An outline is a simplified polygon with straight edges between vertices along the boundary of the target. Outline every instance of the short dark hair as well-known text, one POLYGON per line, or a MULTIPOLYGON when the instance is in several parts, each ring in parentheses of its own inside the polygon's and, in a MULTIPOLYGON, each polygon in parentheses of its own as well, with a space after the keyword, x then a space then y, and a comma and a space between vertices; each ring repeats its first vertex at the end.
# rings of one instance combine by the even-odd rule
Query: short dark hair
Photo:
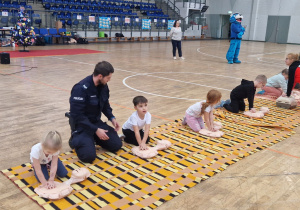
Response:
POLYGON ((141 103, 148 103, 148 100, 143 96, 136 96, 135 98, 134 96, 133 102, 134 106, 136 106, 141 103))
POLYGON ((284 69, 283 69, 281 73, 283 74, 288 75, 288 69, 286 68, 284 69))
POLYGON ((176 27, 176 23, 180 20, 175 20, 173 26, 174 27, 176 27))
POLYGON ((94 76, 98 76, 100 74, 104 77, 109 75, 110 73, 114 73, 114 69, 112 65, 108 62, 107 61, 103 61, 98 63, 97 63, 94 70, 93 74, 94 76))

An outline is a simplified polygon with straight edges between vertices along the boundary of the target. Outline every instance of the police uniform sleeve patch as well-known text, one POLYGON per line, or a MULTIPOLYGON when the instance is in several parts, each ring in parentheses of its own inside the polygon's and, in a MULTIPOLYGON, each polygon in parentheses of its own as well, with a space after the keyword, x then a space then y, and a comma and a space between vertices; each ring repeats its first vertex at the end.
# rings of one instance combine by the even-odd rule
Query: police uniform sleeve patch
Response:
POLYGON ((86 83, 82 85, 82 86, 84 90, 88 89, 89 85, 89 83, 86 83))

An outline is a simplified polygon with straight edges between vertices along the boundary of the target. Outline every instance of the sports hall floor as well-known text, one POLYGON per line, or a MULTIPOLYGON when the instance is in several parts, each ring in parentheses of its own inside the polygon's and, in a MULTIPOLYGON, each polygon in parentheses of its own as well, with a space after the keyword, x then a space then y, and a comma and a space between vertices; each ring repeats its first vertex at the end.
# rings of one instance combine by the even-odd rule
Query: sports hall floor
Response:
MULTIPOLYGON (((183 117, 186 109, 195 102, 205 98, 207 91, 215 87, 223 93, 223 99, 229 98, 230 90, 240 83, 241 78, 252 80, 259 74, 264 74, 269 77, 279 73, 285 66, 284 60, 287 53, 292 52, 299 53, 299 45, 282 45, 271 43, 243 41, 240 53, 241 64, 228 65, 225 57, 230 42, 224 40, 210 40, 208 41, 183 41, 183 55, 187 60, 172 60, 171 42, 154 42, 48 46, 44 47, 30 47, 30 49, 50 49, 81 48, 104 51, 106 53, 82 55, 16 58, 11 58, 11 65, 0 65, 0 72, 7 74, 22 71, 18 73, 7 76, 0 75, 0 139, 1 151, 0 156, 1 170, 29 162, 29 155, 31 146, 39 141, 48 130, 55 129, 62 133, 63 141, 63 152, 70 150, 67 142, 70 135, 70 128, 64 114, 69 108, 69 101, 70 91, 73 85, 85 77, 91 74, 96 63, 103 60, 111 62, 115 69, 112 79, 109 83, 110 91, 110 102, 119 123, 123 124, 133 111, 132 98, 138 95, 143 95, 149 99, 149 111, 152 115, 152 127, 183 117), (17 65, 36 67, 29 72, 27 67, 21 67, 17 65)), ((158 210, 184 209, 299 209, 300 203, 300 128, 294 136, 270 148, 254 154, 236 163, 220 174, 216 175, 159 207, 158 210)), ((0 174, 0 209, 39 209, 38 205, 27 197, 4 176, 0 174)), ((10 48, 0 48, 1 52, 10 48)))

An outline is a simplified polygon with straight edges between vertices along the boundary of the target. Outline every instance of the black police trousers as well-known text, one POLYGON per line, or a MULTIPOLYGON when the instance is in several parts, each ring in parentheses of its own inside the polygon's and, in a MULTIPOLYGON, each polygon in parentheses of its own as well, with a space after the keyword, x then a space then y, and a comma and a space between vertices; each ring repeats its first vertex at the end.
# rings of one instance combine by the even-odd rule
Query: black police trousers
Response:
POLYGON ((96 156, 96 152, 95 143, 105 149, 111 152, 117 152, 122 146, 122 142, 117 133, 112 127, 101 121, 98 122, 94 124, 101 129, 107 130, 109 131, 105 134, 110 138, 107 140, 100 140, 96 134, 92 134, 87 132, 88 131, 81 131, 77 132, 77 131, 73 132, 72 139, 71 145, 76 149, 75 150, 79 159, 84 162, 91 163, 95 160, 96 156))

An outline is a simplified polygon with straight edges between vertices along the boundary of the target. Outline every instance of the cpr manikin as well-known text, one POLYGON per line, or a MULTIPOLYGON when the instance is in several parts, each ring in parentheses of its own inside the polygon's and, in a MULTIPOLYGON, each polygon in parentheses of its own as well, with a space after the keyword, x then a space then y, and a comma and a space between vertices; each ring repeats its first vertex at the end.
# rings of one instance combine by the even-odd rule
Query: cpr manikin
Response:
POLYGON ((137 146, 133 147, 132 150, 133 154, 139 157, 144 159, 151 158, 157 155, 158 154, 158 150, 163 150, 168 148, 172 145, 170 141, 166 140, 158 140, 157 143, 158 144, 154 147, 148 147, 148 149, 146 150, 139 150, 141 149, 137 146))
POLYGON ((84 180, 90 176, 90 172, 85 168, 78 168, 80 169, 73 170, 72 173, 71 178, 68 180, 62 183, 58 182, 55 181, 55 188, 51 189, 47 189, 47 188, 41 186, 41 185, 36 188, 35 189, 34 191, 41 197, 53 200, 57 200, 65 197, 71 193, 73 189, 71 186, 71 184, 77 183, 82 181, 84 180))
POLYGON ((245 111, 244 114, 245 115, 252 118, 263 118, 265 114, 269 113, 269 109, 266 107, 262 107, 261 106, 260 111, 253 112, 249 111, 245 111))
POLYGON ((210 131, 206 129, 201 129, 199 132, 200 134, 211 137, 220 137, 225 134, 221 131, 220 130, 222 127, 222 123, 220 122, 215 121, 213 122, 214 124, 214 129, 217 131, 210 131))

